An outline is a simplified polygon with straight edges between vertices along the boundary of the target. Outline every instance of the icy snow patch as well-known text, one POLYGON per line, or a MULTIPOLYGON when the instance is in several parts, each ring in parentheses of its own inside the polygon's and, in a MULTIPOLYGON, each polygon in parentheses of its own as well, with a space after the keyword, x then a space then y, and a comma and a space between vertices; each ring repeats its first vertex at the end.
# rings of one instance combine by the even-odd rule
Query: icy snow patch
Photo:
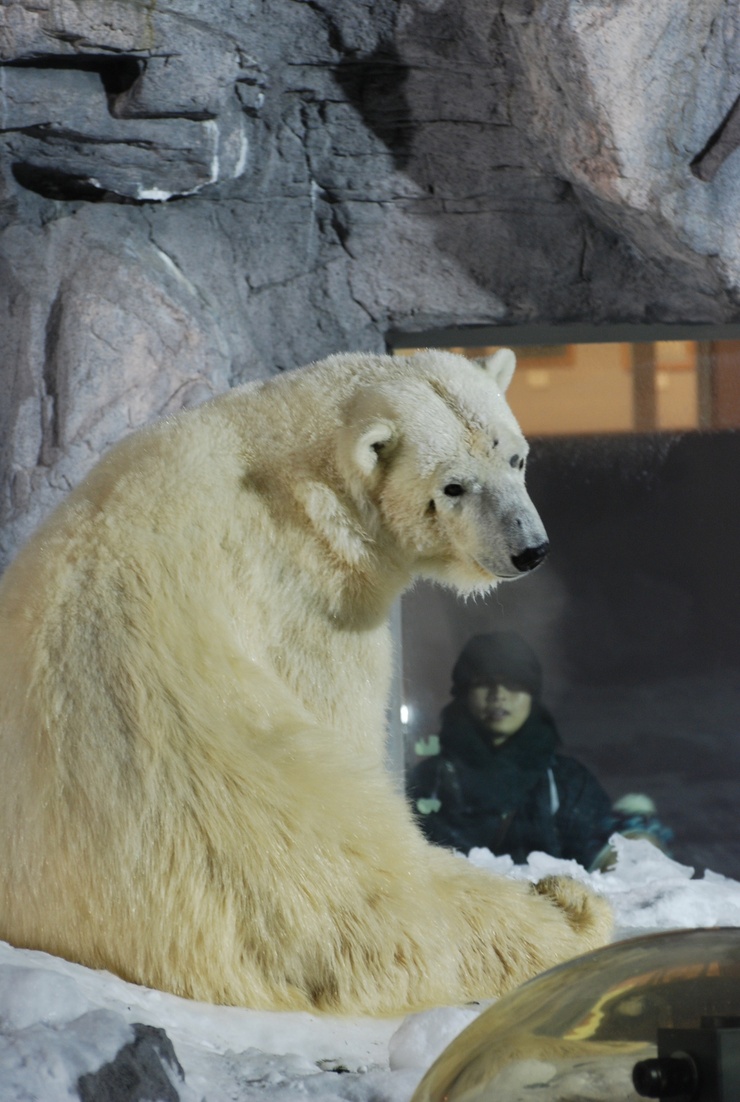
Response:
POLYGON ((575 862, 561 860, 540 852, 530 853, 527 865, 515 866, 509 857, 496 857, 487 850, 477 849, 471 851, 469 858, 474 865, 500 875, 535 881, 553 874, 567 875, 587 885, 610 901, 615 913, 616 925, 615 940, 649 931, 698 927, 740 926, 740 883, 707 870, 702 878, 694 879, 694 869, 673 861, 645 839, 630 840, 615 834, 610 841, 618 855, 616 868, 608 872, 588 872, 575 862))

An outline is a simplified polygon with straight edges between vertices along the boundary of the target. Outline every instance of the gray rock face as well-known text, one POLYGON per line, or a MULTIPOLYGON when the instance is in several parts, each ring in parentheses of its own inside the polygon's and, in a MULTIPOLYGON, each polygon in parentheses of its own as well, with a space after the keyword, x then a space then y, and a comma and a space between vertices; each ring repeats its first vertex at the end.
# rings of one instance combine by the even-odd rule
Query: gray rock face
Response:
POLYGON ((412 331, 452 325, 573 321, 731 321, 738 317, 740 187, 733 111, 740 67, 737 9, 718 0, 642 5, 633 0, 595 4, 589 0, 275 0, 268 6, 234 0, 174 0, 165 8, 140 0, 20 0, 0 7, 0 564, 7 562, 25 535, 110 443, 134 426, 229 387, 345 348, 383 350, 389 330, 412 331))
POLYGON ((0 50, 7 65, 2 69, 3 119, 6 147, 18 183, 58 198, 163 200, 196 193, 207 185, 242 176, 247 165, 248 141, 244 112, 257 110, 260 98, 247 91, 262 78, 254 62, 231 35, 214 30, 199 20, 152 12, 148 4, 57 4, 28 10, 12 4, 0 37, 0 50))
POLYGON ((120 1049, 113 1060, 96 1071, 80 1076, 77 1085, 80 1102, 153 1102, 179 1102, 180 1094, 174 1082, 184 1083, 185 1075, 169 1038, 163 1029, 135 1022, 132 1026, 135 1039, 120 1049))
POLYGON ((685 289, 670 305, 657 299, 648 315, 663 320, 737 318, 740 246, 735 228, 740 210, 740 154, 732 156, 740 140, 733 112, 737 100, 740 63, 740 9, 721 0, 693 1, 678 8, 668 0, 658 0, 647 8, 634 0, 594 4, 588 0, 546 0, 512 25, 518 55, 526 60, 526 78, 533 98, 532 131, 547 147, 559 174, 568 179, 593 219, 624 239, 645 261, 671 270, 682 269, 685 289))

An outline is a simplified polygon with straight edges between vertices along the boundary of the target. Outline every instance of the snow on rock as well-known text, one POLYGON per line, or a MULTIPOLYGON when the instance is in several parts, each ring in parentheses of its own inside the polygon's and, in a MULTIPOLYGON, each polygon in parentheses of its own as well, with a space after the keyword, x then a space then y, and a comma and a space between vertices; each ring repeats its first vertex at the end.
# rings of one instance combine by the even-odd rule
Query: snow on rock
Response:
MULTIPOLYGON (((170 1102, 289 1102, 299 1096, 328 1102, 408 1102, 422 1075, 438 1055, 488 1004, 439 1008, 400 1019, 342 1019, 299 1013, 281 1013, 208 1005, 130 984, 106 972, 98 972, 40 952, 20 950, 0 942, 0 1102, 61 1102, 117 1099, 127 1102, 156 1096, 170 1102), (127 1094, 111 1093, 110 1083, 137 1080, 127 1094)), ((711 872, 693 880, 693 869, 676 863, 645 841, 630 841, 614 837, 618 866, 608 873, 589 873, 576 864, 535 852, 524 867, 482 849, 471 852, 470 861, 500 875, 533 880, 556 873, 571 875, 607 897, 615 908, 617 939, 652 930, 697 926, 740 925, 740 883, 711 872)))
MULTIPOLYGON (((424 1068, 391 1074, 388 1062, 389 1041, 402 1019, 340 1019, 299 1013, 275 1013, 203 1004, 131 984, 103 971, 95 971, 38 951, 18 950, 0 941, 0 1102, 16 1102, 20 1099, 57 1102, 86 1097, 106 1102, 106 1094, 81 1092, 81 1082, 122 1056, 130 1070, 132 1046, 145 1028, 155 1026, 164 1031, 184 1072, 184 1082, 175 1065, 162 1058, 161 1067, 174 1092, 166 1097, 185 1102, 223 1099, 280 1098, 283 1092, 332 1099, 373 1097, 398 1102, 410 1096, 424 1068)), ((152 1066, 142 1067, 140 1058, 135 1064, 142 1079, 152 1066)), ((150 1095, 131 1094, 132 1100, 150 1095)))
MULTIPOLYGON (((4 1019, 0 1039, 0 1098, 9 1102, 24 1099, 54 1102, 76 1097, 73 1088, 80 1077, 114 1058, 118 1050, 133 1040, 133 1031, 119 1014, 104 1010, 84 1014, 70 1022, 49 1024, 43 1020, 43 1011, 40 1005, 36 1012, 41 1020, 17 1030, 6 1027, 4 1019)), ((40 992, 45 988, 41 981, 37 986, 40 992)))

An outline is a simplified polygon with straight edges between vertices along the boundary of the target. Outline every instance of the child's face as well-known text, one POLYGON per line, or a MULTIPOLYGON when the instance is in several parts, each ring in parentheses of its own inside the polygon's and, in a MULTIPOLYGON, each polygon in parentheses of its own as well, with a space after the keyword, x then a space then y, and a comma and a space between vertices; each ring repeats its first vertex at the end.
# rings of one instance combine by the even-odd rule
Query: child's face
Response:
POLYGON ((492 732, 494 745, 500 745, 521 728, 531 713, 532 695, 515 684, 507 685, 495 683, 490 685, 480 685, 469 688, 467 703, 472 714, 492 732))

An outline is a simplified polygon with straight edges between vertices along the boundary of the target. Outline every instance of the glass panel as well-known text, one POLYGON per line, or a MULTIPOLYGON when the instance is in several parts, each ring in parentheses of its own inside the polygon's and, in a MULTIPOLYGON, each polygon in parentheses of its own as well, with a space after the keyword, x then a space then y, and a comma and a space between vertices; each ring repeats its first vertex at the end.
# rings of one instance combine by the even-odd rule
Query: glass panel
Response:
MULTIPOLYGON (((451 672, 465 644, 474 635, 513 629, 532 647, 544 671, 543 703, 552 714, 561 740, 557 753, 586 767, 613 804, 628 795, 647 796, 656 809, 651 828, 678 861, 740 878, 740 847, 736 827, 740 782, 740 528, 736 491, 740 468, 740 358, 740 342, 685 341, 592 344, 516 349, 520 363, 507 397, 532 445, 526 482, 550 536, 552 551, 544 566, 515 584, 501 584, 488 598, 465 602, 442 588, 420 583, 402 599, 404 729, 407 771, 439 750, 440 713, 450 701, 451 672)), ((464 349, 477 356, 490 349, 464 349)))

